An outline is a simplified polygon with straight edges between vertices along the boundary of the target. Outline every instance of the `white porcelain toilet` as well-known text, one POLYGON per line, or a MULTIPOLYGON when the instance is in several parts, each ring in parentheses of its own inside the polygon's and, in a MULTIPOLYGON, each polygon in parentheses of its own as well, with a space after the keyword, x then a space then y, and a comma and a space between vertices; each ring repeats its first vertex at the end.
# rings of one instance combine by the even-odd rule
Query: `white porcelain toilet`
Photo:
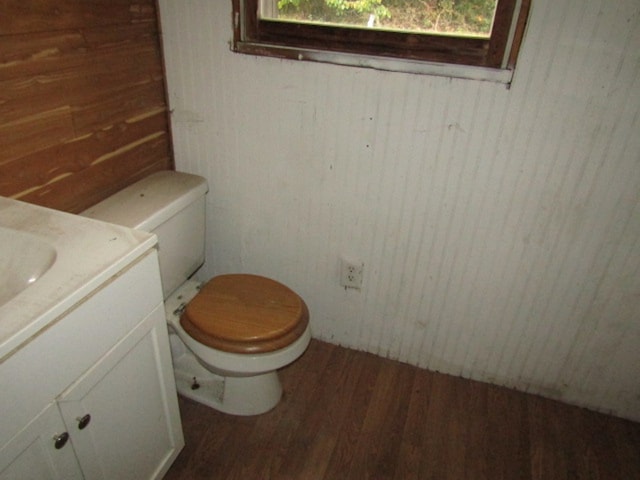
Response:
POLYGON ((153 174, 115 194, 82 213, 88 217, 155 233, 158 237, 161 276, 177 386, 178 391, 185 396, 223 412, 238 415, 253 415, 263 413, 276 406, 283 391, 276 371, 295 360, 305 352, 310 340, 309 314, 306 304, 295 292, 274 280, 256 275, 238 274, 217 276, 203 284, 190 278, 204 262, 206 180, 199 176, 171 171, 164 171, 153 174))

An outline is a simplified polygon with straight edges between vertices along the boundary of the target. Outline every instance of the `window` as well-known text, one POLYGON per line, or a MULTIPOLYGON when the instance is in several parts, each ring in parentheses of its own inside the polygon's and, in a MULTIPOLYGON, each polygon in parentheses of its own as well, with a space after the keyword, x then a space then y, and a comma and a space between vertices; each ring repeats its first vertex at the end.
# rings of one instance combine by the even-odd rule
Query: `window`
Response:
MULTIPOLYGON (((366 66, 394 70, 420 71, 422 64, 458 67, 463 66, 482 67, 486 70, 509 71, 514 68, 529 9, 530 0, 233 0, 234 32, 233 49, 237 52, 297 59, 366 66), (442 11, 467 8, 472 21, 460 21, 456 27, 452 21, 443 21, 445 15, 432 12, 430 20, 426 12, 440 7, 442 11), (402 9, 408 11, 412 9, 414 21, 402 21, 402 9), (479 28, 467 25, 474 22, 480 24, 479 28), (402 64, 409 67, 395 67, 402 64)), ((461 17, 462 13, 454 11, 452 17, 461 17)))

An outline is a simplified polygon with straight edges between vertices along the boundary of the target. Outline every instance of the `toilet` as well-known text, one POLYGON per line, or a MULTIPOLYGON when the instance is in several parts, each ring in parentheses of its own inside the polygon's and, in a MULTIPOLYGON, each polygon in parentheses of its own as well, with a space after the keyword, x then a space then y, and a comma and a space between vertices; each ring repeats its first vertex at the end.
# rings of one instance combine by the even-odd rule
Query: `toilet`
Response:
POLYGON ((231 274, 217 276, 203 283, 191 278, 205 260, 205 196, 208 190, 206 180, 199 176, 173 171, 163 171, 155 173, 120 191, 82 213, 83 216, 154 233, 158 236, 160 270, 177 388, 182 395, 223 412, 236 415, 255 415, 269 411, 277 405, 282 395, 282 389, 277 370, 293 362, 304 353, 310 341, 309 312, 302 298, 286 286, 270 278, 247 274, 231 274))

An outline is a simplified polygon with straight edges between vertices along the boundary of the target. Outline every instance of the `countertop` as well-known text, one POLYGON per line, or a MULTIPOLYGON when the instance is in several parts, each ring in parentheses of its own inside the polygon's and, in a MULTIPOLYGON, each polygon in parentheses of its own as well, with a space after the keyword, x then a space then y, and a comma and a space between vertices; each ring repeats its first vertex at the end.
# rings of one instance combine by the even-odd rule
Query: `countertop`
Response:
MULTIPOLYGON (((141 257, 158 243, 155 235, 10 199, 0 196, 0 226, 32 234, 46 241, 56 249, 56 262, 38 280, 0 307, 0 362, 21 345, 60 317, 114 276, 141 257)), ((11 255, 12 252, 1 251, 0 255, 11 255)))

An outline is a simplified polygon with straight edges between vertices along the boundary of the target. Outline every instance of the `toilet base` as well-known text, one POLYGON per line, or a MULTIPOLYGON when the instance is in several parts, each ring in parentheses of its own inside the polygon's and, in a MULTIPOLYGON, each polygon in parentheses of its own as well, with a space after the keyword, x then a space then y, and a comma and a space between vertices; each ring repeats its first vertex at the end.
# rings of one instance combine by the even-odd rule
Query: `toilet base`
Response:
POLYGON ((282 387, 276 370, 252 376, 233 377, 217 375, 203 367, 175 334, 170 333, 177 392, 186 397, 222 412, 229 414, 244 416, 262 414, 272 409, 278 404, 282 394, 282 387))

